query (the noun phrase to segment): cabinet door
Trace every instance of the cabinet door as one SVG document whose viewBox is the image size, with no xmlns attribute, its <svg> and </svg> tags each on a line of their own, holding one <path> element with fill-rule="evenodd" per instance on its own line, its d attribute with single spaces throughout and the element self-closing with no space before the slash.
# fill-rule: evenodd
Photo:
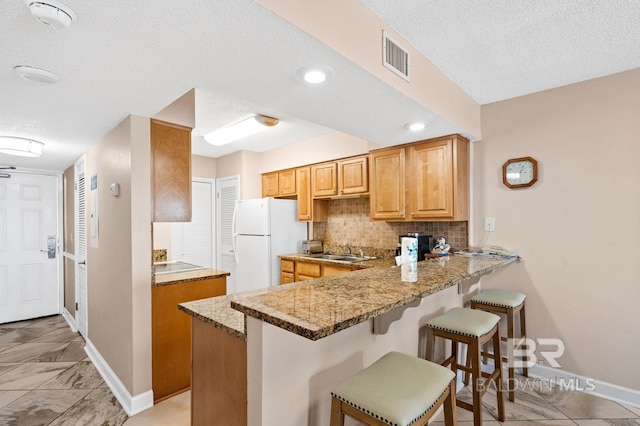
<svg viewBox="0 0 640 426">
<path fill-rule="evenodd" d="M 226 294 L 226 277 L 191 281 L 152 287 L 151 291 L 152 313 L 152 381 L 153 395 L 156 402 L 189 388 L 191 381 L 191 318 L 177 309 L 177 304 Z"/>
<path fill-rule="evenodd" d="M 307 167 L 298 168 L 296 171 L 297 197 L 298 205 L 298 220 L 300 221 L 327 222 L 327 200 L 316 200 L 312 199 L 311 182 L 311 167 L 307 166 Z"/>
<path fill-rule="evenodd" d="M 296 196 L 296 169 L 292 169 L 278 172 L 278 196 Z"/>
<path fill-rule="evenodd" d="M 308 221 L 312 220 L 312 209 L 311 186 L 311 171 L 310 167 L 304 167 L 296 169 L 297 198 L 298 206 L 298 221 Z"/>
<path fill-rule="evenodd" d="M 405 220 L 405 148 L 392 148 L 372 152 L 370 156 L 370 163 L 371 167 L 370 180 L 371 188 L 370 203 L 371 219 L 394 220 Z"/>
<path fill-rule="evenodd" d="M 321 265 L 312 263 L 304 262 L 297 261 L 295 267 L 295 280 L 298 281 L 313 279 L 321 277 Z"/>
<path fill-rule="evenodd" d="M 412 183 L 409 188 L 410 214 L 412 219 L 447 218 L 453 218 L 453 170 L 452 139 L 429 142 L 408 147 L 409 169 L 408 180 Z"/>
<path fill-rule="evenodd" d="M 294 275 L 293 273 L 285 272 L 281 272 L 281 284 L 285 284 L 292 283 L 296 280 L 294 280 Z"/>
<path fill-rule="evenodd" d="M 151 180 L 153 197 L 152 202 L 152 221 L 157 222 L 190 222 L 192 214 L 191 187 L 191 128 L 155 120 L 151 120 Z"/>
<path fill-rule="evenodd" d="M 339 195 L 346 195 L 366 193 L 369 189 L 368 182 L 368 156 L 361 157 L 337 161 L 338 171 L 338 181 Z"/>
<path fill-rule="evenodd" d="M 279 193 L 279 181 L 277 171 L 272 173 L 267 173 L 262 175 L 262 197 L 277 197 Z"/>
<path fill-rule="evenodd" d="M 335 162 L 325 163 L 311 166 L 312 182 L 312 198 L 323 197 L 328 197 L 337 195 L 337 166 Z"/>
<path fill-rule="evenodd" d="M 323 268 L 323 277 L 326 277 L 351 272 L 351 268 L 331 265 L 324 265 Z"/>
</svg>

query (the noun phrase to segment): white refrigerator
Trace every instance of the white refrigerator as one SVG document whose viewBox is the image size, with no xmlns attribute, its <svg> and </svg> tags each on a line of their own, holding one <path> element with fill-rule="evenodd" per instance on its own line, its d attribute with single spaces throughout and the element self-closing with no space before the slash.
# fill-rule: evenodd
<svg viewBox="0 0 640 426">
<path fill-rule="evenodd" d="M 268 198 L 241 200 L 236 201 L 233 223 L 233 249 L 237 265 L 235 289 L 227 289 L 228 294 L 280 285 L 280 263 L 278 255 L 296 253 L 300 251 L 302 241 L 307 239 L 307 223 L 297 221 L 297 201 Z"/>
</svg>

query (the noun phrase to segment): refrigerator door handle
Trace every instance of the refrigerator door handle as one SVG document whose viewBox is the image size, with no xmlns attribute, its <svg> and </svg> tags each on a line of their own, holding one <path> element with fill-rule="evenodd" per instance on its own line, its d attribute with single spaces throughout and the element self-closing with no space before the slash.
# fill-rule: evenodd
<svg viewBox="0 0 640 426">
<path fill-rule="evenodd" d="M 238 259 L 237 255 L 236 242 L 237 237 L 236 228 L 237 205 L 237 202 L 234 207 L 234 210 L 232 218 L 232 246 L 233 248 L 232 253 L 234 254 L 234 258 L 237 265 L 238 263 Z"/>
</svg>

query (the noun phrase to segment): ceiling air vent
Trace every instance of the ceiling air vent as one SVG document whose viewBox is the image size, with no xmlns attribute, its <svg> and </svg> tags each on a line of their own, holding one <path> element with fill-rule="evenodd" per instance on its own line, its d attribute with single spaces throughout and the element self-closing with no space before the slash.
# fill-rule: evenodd
<svg viewBox="0 0 640 426">
<path fill-rule="evenodd" d="M 409 54 L 393 40 L 389 37 L 387 33 L 383 31 L 383 63 L 385 67 L 406 80 L 409 81 Z"/>
</svg>

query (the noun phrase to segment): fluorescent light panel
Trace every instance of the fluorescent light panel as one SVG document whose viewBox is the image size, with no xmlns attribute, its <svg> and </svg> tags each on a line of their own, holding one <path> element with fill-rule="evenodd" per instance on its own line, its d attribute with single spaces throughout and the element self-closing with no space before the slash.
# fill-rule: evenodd
<svg viewBox="0 0 640 426">
<path fill-rule="evenodd" d="M 17 137 L 4 136 L 0 136 L 0 153 L 19 156 L 34 157 L 40 157 L 44 143 L 29 139 Z"/>
<path fill-rule="evenodd" d="M 226 144 L 252 135 L 278 124 L 279 120 L 275 118 L 259 115 L 254 115 L 247 118 L 219 129 L 205 135 L 204 138 L 207 142 L 215 146 L 221 146 Z"/>
</svg>

